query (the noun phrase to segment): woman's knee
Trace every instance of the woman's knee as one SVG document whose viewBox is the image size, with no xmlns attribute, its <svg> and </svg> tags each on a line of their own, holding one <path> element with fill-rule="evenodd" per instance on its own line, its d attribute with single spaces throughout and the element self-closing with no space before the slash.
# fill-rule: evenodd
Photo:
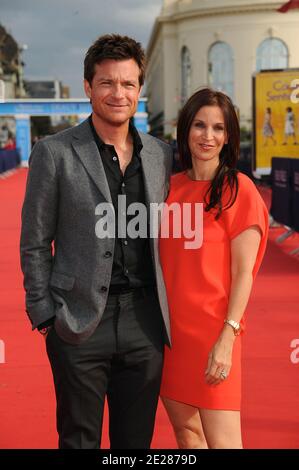
<svg viewBox="0 0 299 470">
<path fill-rule="evenodd" d="M 179 448 L 187 449 L 188 448 L 207 448 L 206 441 L 202 426 L 199 410 L 193 406 L 171 400 L 167 398 L 163 398 L 163 402 L 173 427 L 177 442 Z"/>
<path fill-rule="evenodd" d="M 235 440 L 229 437 L 218 437 L 208 442 L 208 445 L 209 449 L 243 449 L 243 447 L 242 443 L 239 439 Z"/>
<path fill-rule="evenodd" d="M 201 409 L 200 413 L 207 442 L 210 449 L 242 449 L 242 438 L 240 422 L 240 411 L 222 410 L 213 410 Z"/>
<path fill-rule="evenodd" d="M 207 448 L 207 445 L 205 437 L 201 429 L 191 429 L 184 426 L 174 428 L 174 430 L 178 446 L 181 449 L 200 449 Z"/>
</svg>

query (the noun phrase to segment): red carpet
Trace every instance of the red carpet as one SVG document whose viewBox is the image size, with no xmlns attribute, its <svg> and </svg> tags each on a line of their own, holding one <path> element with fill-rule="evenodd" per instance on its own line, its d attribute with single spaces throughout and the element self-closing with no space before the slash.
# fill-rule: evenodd
<svg viewBox="0 0 299 470">
<path fill-rule="evenodd" d="M 247 332 L 244 338 L 243 359 L 243 432 L 245 448 L 299 448 L 299 408 L 298 377 L 299 363 L 292 363 L 290 357 L 292 350 L 290 344 L 293 339 L 299 338 L 299 267 L 298 260 L 292 258 L 286 253 L 299 245 L 299 236 L 294 237 L 282 246 L 275 244 L 275 238 L 281 233 L 281 229 L 272 229 L 266 257 L 254 288 L 247 315 Z M 27 171 L 21 170 L 0 182 L 0 338 L 5 344 L 5 363 L 0 363 L 0 448 L 55 448 L 57 444 L 57 436 L 55 428 L 55 401 L 50 368 L 46 356 L 43 337 L 32 332 L 24 310 L 24 297 L 18 252 L 20 221 L 20 213 Z M 159 406 L 153 443 L 153 448 L 175 448 L 175 441 L 163 407 Z M 106 417 L 103 438 L 103 447 L 109 447 Z"/>
</svg>

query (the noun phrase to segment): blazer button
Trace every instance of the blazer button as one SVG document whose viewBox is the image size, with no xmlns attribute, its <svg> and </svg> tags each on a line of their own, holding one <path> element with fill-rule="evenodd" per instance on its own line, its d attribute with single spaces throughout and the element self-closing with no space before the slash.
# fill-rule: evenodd
<svg viewBox="0 0 299 470">
<path fill-rule="evenodd" d="M 110 251 L 108 251 L 104 254 L 104 258 L 111 258 L 112 254 Z"/>
<path fill-rule="evenodd" d="M 109 289 L 105 286 L 102 286 L 101 289 L 102 292 L 105 292 Z"/>
</svg>

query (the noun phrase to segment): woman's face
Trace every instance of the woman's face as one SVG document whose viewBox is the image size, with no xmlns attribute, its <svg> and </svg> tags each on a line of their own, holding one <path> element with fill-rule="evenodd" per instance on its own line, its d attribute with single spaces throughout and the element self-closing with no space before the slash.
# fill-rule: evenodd
<svg viewBox="0 0 299 470">
<path fill-rule="evenodd" d="M 191 125 L 189 133 L 188 142 L 189 148 L 191 153 L 192 159 L 205 161 L 216 160 L 219 164 L 219 156 L 223 146 L 227 143 L 228 139 L 225 127 L 223 112 L 219 106 L 203 106 L 197 113 Z"/>
</svg>

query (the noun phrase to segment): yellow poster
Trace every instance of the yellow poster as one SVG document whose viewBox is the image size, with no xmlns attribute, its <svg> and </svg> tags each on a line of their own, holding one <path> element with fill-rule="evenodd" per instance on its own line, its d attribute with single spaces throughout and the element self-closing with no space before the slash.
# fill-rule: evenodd
<svg viewBox="0 0 299 470">
<path fill-rule="evenodd" d="M 273 71 L 257 73 L 254 78 L 254 94 L 253 98 L 254 102 L 254 139 L 256 171 L 260 175 L 271 173 L 271 161 L 272 157 L 276 157 L 299 158 L 299 69 L 289 69 L 282 71 Z"/>
</svg>

